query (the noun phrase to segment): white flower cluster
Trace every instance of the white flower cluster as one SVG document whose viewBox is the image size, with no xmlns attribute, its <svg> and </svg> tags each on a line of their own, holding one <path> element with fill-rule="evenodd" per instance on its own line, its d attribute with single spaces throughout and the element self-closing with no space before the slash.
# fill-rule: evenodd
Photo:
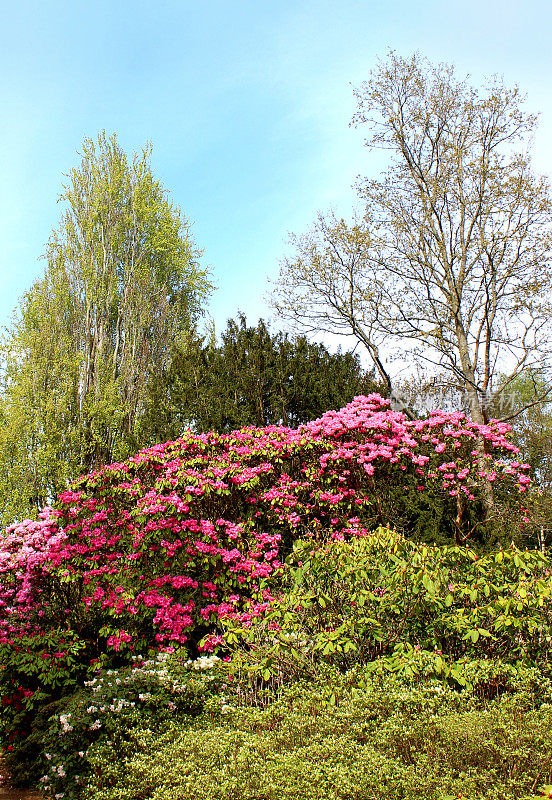
<svg viewBox="0 0 552 800">
<path fill-rule="evenodd" d="M 217 699 L 220 704 L 220 710 L 221 714 L 226 714 L 231 711 L 235 710 L 235 707 L 228 704 L 228 699 L 225 695 L 220 695 Z"/>
<path fill-rule="evenodd" d="M 86 710 L 87 713 L 92 714 L 109 711 L 117 713 L 121 711 L 125 708 L 135 708 L 135 702 L 127 700 L 123 698 L 120 698 L 112 703 L 98 706 L 89 706 Z M 142 696 L 139 696 L 142 700 Z"/>
<path fill-rule="evenodd" d="M 109 710 L 113 712 L 118 713 L 125 708 L 134 708 L 136 704 L 132 701 L 128 701 L 124 698 L 120 698 L 115 702 L 105 707 L 105 710 Z"/>
<path fill-rule="evenodd" d="M 212 669 L 216 663 L 220 661 L 220 658 L 215 655 L 209 656 L 202 656 L 195 660 L 190 659 L 184 663 L 186 666 L 190 666 L 196 670 L 203 670 Z"/>
<path fill-rule="evenodd" d="M 66 714 L 60 715 L 59 719 L 62 726 L 62 733 L 72 732 L 73 726 L 69 724 L 69 719 L 72 715 L 70 713 Z"/>
<path fill-rule="evenodd" d="M 87 728 L 91 731 L 97 731 L 104 727 L 104 714 L 109 713 L 117 714 L 127 709 L 134 709 L 139 701 L 143 702 L 155 700 L 156 696 L 154 687 L 149 691 L 145 690 L 144 679 L 151 679 L 146 684 L 148 689 L 156 684 L 174 694 L 183 694 L 192 686 L 199 688 L 205 683 L 216 680 L 216 674 L 212 674 L 213 669 L 221 659 L 214 655 L 203 655 L 197 658 L 176 662 L 176 675 L 168 661 L 171 653 L 159 653 L 153 660 L 138 656 L 134 667 L 123 672 L 119 670 L 107 670 L 83 684 L 96 696 L 85 712 L 92 719 Z M 45 757 L 49 763 L 49 772 L 40 779 L 44 791 L 53 794 L 56 780 L 67 776 L 66 766 L 56 764 L 57 757 L 45 752 Z M 58 716 L 62 734 L 66 734 L 74 730 L 75 721 L 70 712 Z M 224 715 L 234 709 L 228 703 L 228 697 L 218 696 L 216 704 Z M 170 700 L 167 704 L 168 710 L 175 711 L 178 705 Z M 130 695 L 132 700 L 112 695 L 119 693 Z M 84 751 L 75 753 L 83 760 L 88 754 Z M 58 800 L 65 795 L 61 793 L 53 796 Z M 81 781 L 80 776 L 76 776 L 77 784 Z M 192 677 L 190 673 L 201 673 Z M 86 718 L 78 723 L 88 722 Z"/>
</svg>

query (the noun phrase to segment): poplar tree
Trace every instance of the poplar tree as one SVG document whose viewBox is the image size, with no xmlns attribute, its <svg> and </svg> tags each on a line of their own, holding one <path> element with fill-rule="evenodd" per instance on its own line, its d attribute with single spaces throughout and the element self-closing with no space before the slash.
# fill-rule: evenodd
<svg viewBox="0 0 552 800">
<path fill-rule="evenodd" d="M 86 138 L 83 143 L 80 164 L 69 172 L 61 197 L 65 207 L 58 227 L 54 230 L 46 246 L 44 274 L 23 297 L 10 329 L 4 334 L 0 430 L 0 460 L 2 503 L 5 520 L 30 512 L 51 500 L 67 481 L 111 461 L 126 457 L 138 446 L 137 425 L 151 381 L 168 363 L 173 343 L 194 325 L 212 288 L 191 233 L 191 223 L 169 199 L 164 188 L 151 172 L 151 145 L 128 158 L 115 137 L 101 133 L 96 139 Z"/>
</svg>

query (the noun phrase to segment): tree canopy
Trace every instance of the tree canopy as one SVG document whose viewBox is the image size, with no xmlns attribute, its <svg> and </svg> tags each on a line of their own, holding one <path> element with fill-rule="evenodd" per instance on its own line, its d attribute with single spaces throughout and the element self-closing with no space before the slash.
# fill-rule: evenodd
<svg viewBox="0 0 552 800">
<path fill-rule="evenodd" d="M 451 65 L 434 66 L 418 55 L 406 60 L 391 52 L 356 92 L 358 108 L 352 123 L 367 131 L 366 146 L 388 150 L 391 163 L 380 178 L 360 178 L 357 186 L 364 209 L 351 224 L 330 215 L 321 215 L 309 234 L 292 238 L 296 250 L 283 264 L 275 304 L 279 311 L 304 329 L 344 332 L 363 342 L 381 377 L 392 387 L 392 377 L 383 355 L 401 350 L 405 356 L 446 374 L 467 395 L 471 417 L 480 424 L 487 420 L 486 407 L 527 368 L 535 368 L 549 352 L 550 322 L 551 201 L 548 180 L 533 174 L 529 144 L 537 119 L 524 111 L 522 94 L 496 78 L 479 90 L 457 77 Z"/>
<path fill-rule="evenodd" d="M 312 420 L 329 410 L 341 407 L 358 395 L 365 395 L 384 388 L 362 367 L 358 356 L 348 352 L 331 353 L 323 344 L 309 342 L 305 336 L 292 336 L 283 332 L 272 333 L 262 319 L 254 326 L 248 326 L 245 316 L 240 315 L 237 320 L 230 319 L 218 345 L 212 337 L 206 341 L 192 335 L 175 347 L 171 361 L 165 372 L 157 376 L 152 388 L 142 426 L 142 438 L 152 444 L 168 437 L 176 440 L 188 426 L 197 432 L 213 430 L 224 432 L 248 426 L 284 425 L 292 428 Z"/>
</svg>

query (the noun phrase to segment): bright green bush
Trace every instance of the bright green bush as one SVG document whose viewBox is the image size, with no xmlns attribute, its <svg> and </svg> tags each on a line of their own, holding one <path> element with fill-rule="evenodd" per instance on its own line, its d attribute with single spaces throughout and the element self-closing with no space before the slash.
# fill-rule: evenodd
<svg viewBox="0 0 552 800">
<path fill-rule="evenodd" d="M 330 541 L 318 548 L 310 541 L 295 542 L 293 554 L 288 560 L 285 590 L 265 615 L 240 626 L 228 620 L 225 640 L 236 646 L 235 666 L 241 681 L 247 673 L 254 678 L 283 680 L 316 675 L 321 662 L 347 669 L 358 663 L 401 673 L 409 679 L 432 675 L 474 687 L 491 697 L 509 688 L 520 665 L 536 668 L 539 682 L 549 670 L 549 649 L 552 633 L 552 581 L 550 561 L 537 551 L 501 550 L 480 556 L 466 547 L 432 547 L 414 543 L 382 527 L 369 536 L 350 541 Z"/>
<path fill-rule="evenodd" d="M 85 793 L 87 800 L 295 800 L 370 800 L 374 798 L 440 800 L 462 797 L 477 800 L 518 800 L 528 794 L 550 766 L 552 746 L 552 708 L 543 704 L 537 711 L 526 698 L 509 697 L 481 703 L 464 691 L 458 692 L 430 680 L 415 688 L 397 677 L 375 678 L 365 673 L 363 689 L 358 686 L 359 673 L 334 674 L 320 682 L 296 684 L 282 691 L 279 699 L 262 709 L 224 707 L 224 713 L 204 715 L 185 726 L 176 721 L 161 735 L 147 729 L 132 731 L 132 757 L 121 760 L 107 743 L 94 746 L 90 755 L 91 773 Z M 330 707 L 323 696 L 330 685 L 340 700 Z"/>
</svg>

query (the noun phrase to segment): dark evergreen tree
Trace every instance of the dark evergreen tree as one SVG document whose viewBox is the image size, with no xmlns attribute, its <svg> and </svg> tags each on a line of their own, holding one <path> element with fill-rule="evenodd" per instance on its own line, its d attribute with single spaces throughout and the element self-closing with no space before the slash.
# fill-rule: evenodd
<svg viewBox="0 0 552 800">
<path fill-rule="evenodd" d="M 197 431 L 215 430 L 222 432 L 252 425 L 261 427 L 276 424 L 294 427 L 318 417 L 326 411 L 342 407 L 355 396 L 385 390 L 362 366 L 357 355 L 339 350 L 331 354 L 323 344 L 309 342 L 303 335 L 295 337 L 283 332 L 272 334 L 263 320 L 248 328 L 245 316 L 240 315 L 238 320 L 229 320 L 219 345 L 191 335 L 175 349 L 170 366 L 152 387 L 147 411 L 142 423 L 142 438 L 150 443 L 178 437 L 185 428 L 190 427 Z"/>
</svg>

